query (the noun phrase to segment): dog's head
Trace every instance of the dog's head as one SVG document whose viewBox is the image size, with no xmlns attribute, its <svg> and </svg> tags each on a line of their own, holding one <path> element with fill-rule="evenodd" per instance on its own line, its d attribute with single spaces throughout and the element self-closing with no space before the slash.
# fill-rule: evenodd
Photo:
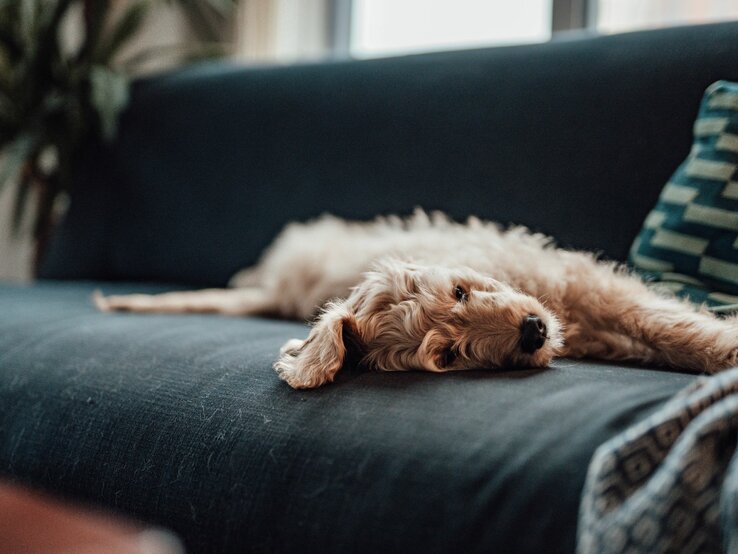
<svg viewBox="0 0 738 554">
<path fill-rule="evenodd" d="M 450 269 L 418 265 L 391 260 L 381 262 L 369 272 L 346 300 L 328 304 L 317 320 L 307 340 L 287 342 L 274 368 L 294 388 L 313 388 L 332 380 L 348 354 L 356 354 L 363 365 L 380 370 L 393 371 L 417 369 L 437 372 L 473 368 L 540 367 L 548 365 L 563 343 L 559 320 L 536 299 L 470 269 Z"/>
</svg>

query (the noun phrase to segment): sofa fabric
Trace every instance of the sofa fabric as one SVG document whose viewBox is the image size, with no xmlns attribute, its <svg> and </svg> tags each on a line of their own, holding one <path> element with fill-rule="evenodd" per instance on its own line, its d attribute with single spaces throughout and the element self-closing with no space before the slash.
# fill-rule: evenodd
<svg viewBox="0 0 738 554">
<path fill-rule="evenodd" d="M 223 285 L 236 270 L 251 264 L 287 221 L 308 219 L 326 211 L 362 220 L 380 213 L 409 213 L 415 206 L 443 210 L 460 219 L 472 213 L 492 220 L 525 224 L 555 236 L 562 244 L 596 250 L 622 261 L 665 182 L 689 151 L 692 125 L 705 87 L 720 79 L 738 79 L 738 24 L 730 23 L 562 41 L 545 44 L 418 55 L 397 58 L 252 69 L 229 65 L 208 65 L 140 81 L 135 88 L 116 143 L 87 157 L 67 223 L 52 247 L 42 274 L 47 277 L 187 282 L 196 285 Z"/>
<path fill-rule="evenodd" d="M 591 455 L 602 442 L 644 417 L 694 378 L 687 374 L 561 360 L 551 370 L 503 372 L 470 371 L 452 374 L 341 372 L 336 384 L 312 391 L 292 391 L 269 367 L 280 345 L 287 339 L 307 334 L 302 324 L 253 318 L 112 314 L 97 313 L 90 302 L 91 292 L 101 286 L 104 292 L 159 290 L 138 285 L 50 282 L 30 287 L 0 285 L 0 475 L 168 527 L 180 535 L 189 552 L 542 552 L 574 552 L 579 498 Z"/>
</svg>

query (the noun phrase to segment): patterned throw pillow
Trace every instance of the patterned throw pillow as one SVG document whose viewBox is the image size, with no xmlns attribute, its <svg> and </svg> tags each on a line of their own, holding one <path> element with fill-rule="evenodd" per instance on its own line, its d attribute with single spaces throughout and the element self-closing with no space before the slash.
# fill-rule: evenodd
<svg viewBox="0 0 738 554">
<path fill-rule="evenodd" d="M 691 152 L 664 187 L 656 205 L 646 218 L 643 228 L 631 248 L 630 263 L 650 280 L 698 303 L 705 303 L 718 311 L 738 302 L 738 83 L 719 81 L 707 88 L 694 127 L 694 140 Z"/>
</svg>

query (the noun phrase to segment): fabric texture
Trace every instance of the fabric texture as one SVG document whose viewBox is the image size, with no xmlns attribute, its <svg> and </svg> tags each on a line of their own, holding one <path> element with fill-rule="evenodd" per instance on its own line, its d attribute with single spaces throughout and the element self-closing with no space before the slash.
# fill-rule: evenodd
<svg viewBox="0 0 738 554">
<path fill-rule="evenodd" d="M 665 185 L 655 207 L 647 216 L 642 230 L 633 245 L 630 257 L 632 264 L 660 284 L 695 301 L 713 305 L 738 304 L 738 175 L 738 84 L 719 80 L 706 89 L 694 127 L 694 141 L 690 153 Z"/>
<path fill-rule="evenodd" d="M 579 554 L 628 552 L 649 554 L 655 552 L 713 553 L 738 551 L 738 456 L 735 451 L 738 438 L 738 368 L 717 376 L 699 379 L 677 395 L 653 415 L 602 445 L 595 454 L 590 465 L 582 500 L 578 536 Z"/>
<path fill-rule="evenodd" d="M 354 219 L 368 219 L 380 213 L 409 213 L 416 207 L 444 210 L 457 219 L 473 214 L 496 221 L 524 224 L 554 236 L 563 245 L 599 251 L 622 262 L 664 183 L 690 150 L 690 129 L 704 88 L 720 79 L 738 79 L 738 23 L 729 23 L 592 38 L 576 38 L 544 44 L 417 55 L 397 58 L 257 68 L 214 63 L 137 81 L 116 142 L 85 155 L 69 216 L 51 248 L 42 275 L 49 277 L 183 282 L 199 286 L 224 285 L 237 270 L 251 265 L 287 221 L 307 219 L 326 212 Z"/>
<path fill-rule="evenodd" d="M 303 324 L 254 318 L 117 314 L 97 313 L 89 300 L 94 288 L 107 292 L 157 290 L 140 285 L 50 282 L 29 287 L 0 286 L 0 476 L 170 528 L 181 536 L 190 552 L 573 552 L 578 508 L 587 465 L 597 446 L 649 414 L 695 377 L 678 373 L 560 360 L 551 370 L 506 372 L 471 371 L 448 374 L 342 371 L 336 384 L 312 391 L 295 391 L 279 380 L 270 366 L 284 340 L 308 333 Z"/>
</svg>

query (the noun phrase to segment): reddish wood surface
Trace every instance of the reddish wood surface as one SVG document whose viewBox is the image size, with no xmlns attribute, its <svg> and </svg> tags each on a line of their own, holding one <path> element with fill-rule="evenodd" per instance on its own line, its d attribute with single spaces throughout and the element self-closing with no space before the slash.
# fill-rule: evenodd
<svg viewBox="0 0 738 554">
<path fill-rule="evenodd" d="M 147 530 L 131 523 L 71 506 L 16 486 L 0 483 L 0 554 L 37 554 L 88 554 L 99 553 L 122 554 L 178 554 L 182 552 L 176 541 L 170 536 L 160 532 Z"/>
</svg>

